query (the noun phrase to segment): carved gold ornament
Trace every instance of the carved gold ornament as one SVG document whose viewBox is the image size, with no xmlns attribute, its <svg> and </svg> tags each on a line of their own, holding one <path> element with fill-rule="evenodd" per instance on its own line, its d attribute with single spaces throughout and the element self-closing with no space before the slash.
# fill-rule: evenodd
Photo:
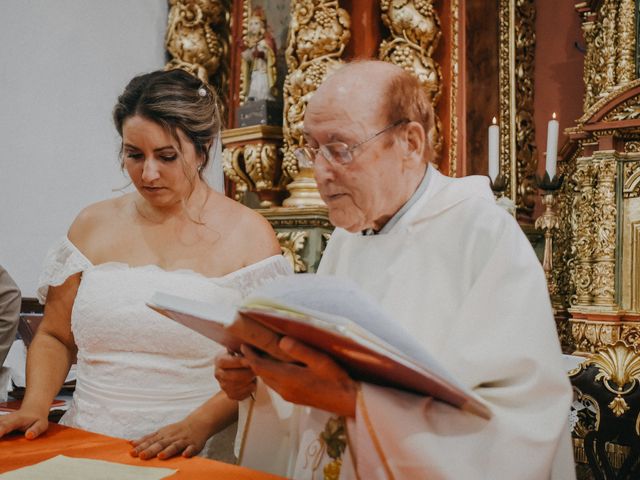
<svg viewBox="0 0 640 480">
<path fill-rule="evenodd" d="M 617 397 L 608 404 L 608 406 L 613 412 L 616 416 L 620 416 L 630 409 L 630 408 L 626 402 L 622 397 Z"/>
<path fill-rule="evenodd" d="M 291 18 L 289 26 L 288 43 L 285 54 L 288 70 L 283 89 L 284 107 L 284 141 L 282 169 L 289 178 L 294 178 L 303 173 L 299 183 L 295 181 L 288 186 L 292 194 L 290 198 L 285 200 L 284 206 L 317 206 L 324 205 L 317 191 L 317 187 L 310 171 L 300 172 L 293 151 L 304 144 L 303 123 L 307 103 L 315 91 L 328 75 L 342 65 L 340 58 L 350 37 L 350 17 L 344 9 L 340 8 L 337 0 L 302 0 L 291 2 Z"/>
<path fill-rule="evenodd" d="M 285 56 L 289 73 L 285 79 L 284 90 L 284 121 L 285 155 L 283 168 L 292 179 L 298 172 L 297 162 L 292 150 L 304 144 L 303 133 L 303 121 L 307 102 L 329 73 L 341 66 L 342 62 L 339 60 L 350 37 L 350 20 L 347 12 L 339 7 L 338 1 L 318 0 L 291 1 L 291 19 L 289 29 L 289 38 Z"/>
<path fill-rule="evenodd" d="M 434 107 L 440 98 L 442 89 L 442 76 L 440 67 L 433 58 L 433 54 L 438 44 L 441 34 L 440 20 L 434 7 L 433 0 L 380 0 L 382 21 L 389 30 L 390 36 L 381 42 L 378 56 L 382 60 L 395 64 L 417 77 L 423 87 L 427 92 Z M 428 133 L 437 152 L 442 152 L 441 124 L 436 116 L 434 130 Z"/>
<path fill-rule="evenodd" d="M 453 177 L 457 177 L 458 143 L 459 131 L 457 110 L 459 98 L 459 74 L 460 70 L 459 59 L 459 30 L 460 8 L 458 0 L 451 0 L 450 4 L 451 26 L 451 49 L 450 86 L 450 129 L 449 162 L 449 175 Z"/>
<path fill-rule="evenodd" d="M 574 401 L 571 407 L 571 413 L 575 413 L 575 417 L 571 423 L 572 433 L 579 438 L 583 438 L 591 431 L 597 431 L 600 426 L 601 416 L 599 404 L 592 396 L 583 393 L 574 386 L 573 388 L 574 396 Z M 584 366 L 583 363 L 568 373 L 569 377 L 575 376 L 583 370 Z"/>
<path fill-rule="evenodd" d="M 584 80 L 585 86 L 584 109 L 586 114 L 600 100 L 614 92 L 618 92 L 623 87 L 635 80 L 636 67 L 635 60 L 635 25 L 636 11 L 635 0 L 606 0 L 598 3 L 597 9 L 593 12 L 584 1 L 575 6 L 583 17 L 582 29 L 586 45 L 586 51 L 584 63 Z"/>
<path fill-rule="evenodd" d="M 592 231 L 591 222 L 595 214 L 593 194 L 594 178 L 594 166 L 586 159 L 578 159 L 574 178 L 575 190 L 573 194 L 571 224 L 573 241 L 571 247 L 573 258 L 572 280 L 575 287 L 575 295 L 571 300 L 571 306 L 591 305 L 592 275 L 592 255 L 595 250 Z"/>
<path fill-rule="evenodd" d="M 278 160 L 279 148 L 281 144 L 282 132 L 281 127 L 265 125 L 255 125 L 233 129 L 228 129 L 222 132 L 222 141 L 224 146 L 222 163 L 225 175 L 236 184 L 235 196 L 236 200 L 242 200 L 247 191 L 255 191 L 260 199 L 260 207 L 265 208 L 272 207 L 278 198 L 280 186 L 280 170 Z"/>
<path fill-rule="evenodd" d="M 167 69 L 180 68 L 191 72 L 205 82 L 209 82 L 216 86 L 223 105 L 226 105 L 226 95 L 228 71 L 229 17 L 229 2 L 224 0 L 169 0 L 170 7 L 165 42 L 165 47 L 173 58 L 166 64 Z"/>
<path fill-rule="evenodd" d="M 245 165 L 248 175 L 252 180 L 257 190 L 273 189 L 273 180 L 276 164 L 276 145 L 262 142 L 260 143 L 249 144 L 244 147 L 244 155 Z"/>
<path fill-rule="evenodd" d="M 245 172 L 242 163 L 242 157 L 244 150 L 243 146 L 238 146 L 236 147 L 228 147 L 223 150 L 222 164 L 224 173 L 235 185 L 235 199 L 241 201 L 246 193 L 246 192 L 250 190 L 251 180 Z"/>
<path fill-rule="evenodd" d="M 593 276 L 594 281 L 592 293 L 594 305 L 615 307 L 615 275 L 616 233 L 617 211 L 615 190 L 617 162 L 615 156 L 610 153 L 604 152 L 597 164 L 597 185 L 594 197 L 598 221 L 594 223 L 595 231 L 594 239 Z"/>
<path fill-rule="evenodd" d="M 543 230 L 545 240 L 545 244 L 543 262 L 543 268 L 547 282 L 548 290 L 553 299 L 557 294 L 557 286 L 554 278 L 552 274 L 553 268 L 553 240 L 554 232 L 558 229 L 560 224 L 559 219 L 555 211 L 555 194 L 551 192 L 547 192 L 542 198 L 542 202 L 545 207 L 544 213 L 535 220 L 535 228 Z"/>
<path fill-rule="evenodd" d="M 535 144 L 535 125 L 533 119 L 534 93 L 535 16 L 535 5 L 533 0 L 500 0 L 499 5 L 499 100 L 501 133 L 500 144 L 500 169 L 507 182 L 507 195 L 516 205 L 519 211 L 531 212 L 535 203 L 535 195 L 534 176 L 538 161 L 537 150 Z"/>
<path fill-rule="evenodd" d="M 589 354 L 594 353 L 599 350 L 620 341 L 635 348 L 640 348 L 640 325 L 636 322 L 603 322 L 575 319 L 571 319 L 572 333 L 574 339 L 576 352 L 580 354 Z"/>
<path fill-rule="evenodd" d="M 605 348 L 586 361 L 584 365 L 594 365 L 598 368 L 599 372 L 595 377 L 595 381 L 602 381 L 605 388 L 616 396 L 612 402 L 608 405 L 616 416 L 622 416 L 629 408 L 623 396 L 629 393 L 635 388 L 640 380 L 640 355 L 637 350 L 631 348 L 623 342 L 620 341 Z"/>
<path fill-rule="evenodd" d="M 640 197 L 640 160 L 631 160 L 624 163 L 623 170 L 623 196 L 628 199 Z M 640 148 L 640 142 L 636 142 L 635 148 Z M 630 150 L 636 153 L 640 151 L 640 150 Z"/>
<path fill-rule="evenodd" d="M 564 312 L 569 307 L 571 298 L 576 294 L 572 277 L 575 261 L 571 248 L 574 237 L 572 228 L 573 206 L 573 193 L 576 189 L 574 176 L 576 168 L 576 157 L 575 155 L 566 162 L 559 162 L 558 167 L 558 174 L 563 175 L 565 180 L 556 195 L 556 205 L 555 209 L 560 220 L 558 228 L 554 233 L 553 266 L 551 277 L 557 289 L 556 296 L 551 298 L 553 307 L 556 312 Z M 573 352 L 575 348 L 570 324 L 568 319 L 557 317 L 557 325 L 564 352 Z"/>
<path fill-rule="evenodd" d="M 307 266 L 302 258 L 301 253 L 305 245 L 308 233 L 304 231 L 290 231 L 288 232 L 278 232 L 276 235 L 281 247 L 283 256 L 289 261 L 295 273 L 306 272 L 307 270 Z"/>
</svg>

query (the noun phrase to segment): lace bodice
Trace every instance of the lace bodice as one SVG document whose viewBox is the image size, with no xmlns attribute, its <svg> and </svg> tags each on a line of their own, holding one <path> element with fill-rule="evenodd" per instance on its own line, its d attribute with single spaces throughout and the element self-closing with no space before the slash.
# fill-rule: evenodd
<svg viewBox="0 0 640 480">
<path fill-rule="evenodd" d="M 167 271 L 153 265 L 136 267 L 114 262 L 94 265 L 65 237 L 48 253 L 37 294 L 41 302 L 45 301 L 49 286 L 61 285 L 72 274 L 82 272 L 82 278 L 72 310 L 71 325 L 77 347 L 77 384 L 72 405 L 60 423 L 96 432 L 123 438 L 135 438 L 182 419 L 219 389 L 213 374 L 213 359 L 222 347 L 202 336 L 146 307 L 145 303 L 157 290 L 203 301 L 236 303 L 267 280 L 291 273 L 291 268 L 282 256 L 274 256 L 221 277 L 209 278 L 189 270 Z"/>
</svg>

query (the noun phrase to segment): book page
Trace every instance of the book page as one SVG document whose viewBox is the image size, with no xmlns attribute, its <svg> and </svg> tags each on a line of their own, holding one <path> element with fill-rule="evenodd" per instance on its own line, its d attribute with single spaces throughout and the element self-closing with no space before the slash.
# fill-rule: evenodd
<svg viewBox="0 0 640 480">
<path fill-rule="evenodd" d="M 453 385 L 463 388 L 412 335 L 394 321 L 392 316 L 382 309 L 373 297 L 366 294 L 353 282 L 337 277 L 312 274 L 299 274 L 292 276 L 279 278 L 258 289 L 245 301 L 244 305 L 260 304 L 293 311 L 298 311 L 341 326 L 383 348 L 385 343 L 406 359 L 435 374 Z M 383 340 L 383 345 L 375 340 Z"/>
</svg>

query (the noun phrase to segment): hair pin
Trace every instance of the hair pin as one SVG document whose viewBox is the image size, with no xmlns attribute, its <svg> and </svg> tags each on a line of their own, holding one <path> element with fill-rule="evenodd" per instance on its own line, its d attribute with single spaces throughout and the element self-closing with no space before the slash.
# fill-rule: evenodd
<svg viewBox="0 0 640 480">
<path fill-rule="evenodd" d="M 200 87 L 198 90 L 198 95 L 201 97 L 205 97 L 207 96 L 207 92 L 205 88 L 204 87 Z"/>
</svg>

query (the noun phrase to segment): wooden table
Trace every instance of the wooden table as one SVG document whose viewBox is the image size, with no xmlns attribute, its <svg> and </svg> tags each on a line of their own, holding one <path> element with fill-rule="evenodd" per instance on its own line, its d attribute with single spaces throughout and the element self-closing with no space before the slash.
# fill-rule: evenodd
<svg viewBox="0 0 640 480">
<path fill-rule="evenodd" d="M 48 431 L 36 440 L 27 440 L 22 433 L 12 433 L 0 439 L 0 473 L 37 463 L 61 454 L 72 457 L 95 459 L 138 466 L 163 467 L 179 470 L 168 479 L 173 480 L 183 479 L 198 480 L 202 479 L 231 480 L 272 480 L 282 478 L 268 474 L 233 465 L 197 457 L 187 459 L 179 457 L 166 460 L 153 459 L 144 461 L 130 456 L 131 447 L 128 441 L 50 423 Z"/>
</svg>

